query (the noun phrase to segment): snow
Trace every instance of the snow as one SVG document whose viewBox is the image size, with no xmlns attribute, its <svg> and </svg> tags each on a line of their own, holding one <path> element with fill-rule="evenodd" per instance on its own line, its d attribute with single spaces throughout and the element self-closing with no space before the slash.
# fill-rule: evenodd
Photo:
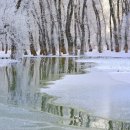
<svg viewBox="0 0 130 130">
<path fill-rule="evenodd" d="M 0 67 L 8 66 L 10 64 L 19 62 L 17 61 L 19 60 L 14 60 L 10 59 L 10 52 L 7 54 L 5 54 L 5 52 L 0 51 Z"/>
<path fill-rule="evenodd" d="M 97 58 L 96 56 L 96 52 L 91 54 L 91 58 L 85 57 L 87 58 L 78 59 L 77 62 L 86 63 L 92 62 L 95 63 L 95 67 L 90 68 L 89 73 L 88 73 L 81 75 L 68 75 L 63 78 L 63 79 L 56 81 L 52 82 L 55 84 L 48 85 L 50 86 L 46 89 L 41 89 L 41 92 L 47 93 L 54 96 L 58 97 L 55 103 L 62 104 L 68 106 L 75 107 L 79 109 L 82 109 L 90 113 L 95 116 L 103 117 L 103 118 L 119 120 L 130 121 L 130 110 L 129 112 L 130 104 L 130 79 L 129 81 L 130 73 L 130 67 L 129 52 L 128 54 L 120 53 L 116 55 L 105 52 L 103 53 L 102 57 L 99 58 L 100 54 L 97 54 Z M 90 57 L 90 53 L 86 53 L 89 55 Z"/>
<path fill-rule="evenodd" d="M 130 53 L 126 53 L 122 52 L 118 53 L 111 53 L 107 51 L 100 54 L 96 52 L 91 53 L 87 53 L 84 57 L 80 58 L 80 56 L 76 62 L 87 63 L 93 62 L 96 65 L 90 69 L 86 69 L 88 73 L 81 75 L 68 75 L 63 78 L 62 79 L 57 81 L 52 81 L 55 83 L 49 85 L 48 88 L 39 90 L 42 92 L 47 93 L 54 96 L 59 97 L 55 102 L 55 103 L 62 104 L 67 106 L 76 107 L 83 109 L 88 112 L 95 116 L 98 116 L 106 118 L 111 118 L 121 120 L 130 121 L 130 110 L 129 112 L 130 104 L 130 79 L 129 81 L 130 73 L 130 61 L 129 59 Z M 14 59 L 14 61 L 10 59 L 0 59 L 0 66 L 7 66 L 8 64 L 16 62 Z M 3 56 L 2 52 L 1 54 L 1 58 Z M 37 58 L 39 57 L 38 55 Z"/>
<path fill-rule="evenodd" d="M 0 67 L 8 66 L 10 64 L 19 62 L 17 60 L 5 59 L 0 59 Z"/>
<path fill-rule="evenodd" d="M 50 88 L 46 89 L 41 89 L 41 92 L 44 92 L 54 96 L 60 97 L 54 102 L 56 103 L 66 105 L 71 107 L 75 107 L 79 109 L 83 109 L 88 112 L 95 116 L 120 120 L 129 120 L 130 122 L 130 114 L 129 110 L 130 106 L 130 94 L 129 96 L 130 88 L 130 84 L 126 83 L 127 82 L 116 81 L 112 76 L 107 73 L 103 72 L 90 72 L 92 73 L 81 75 L 76 75 L 74 76 L 70 75 L 65 77 L 64 79 L 54 82 L 55 83 L 54 85 L 50 85 Z M 118 75 L 120 78 L 121 73 Z"/>
<path fill-rule="evenodd" d="M 130 72 L 130 60 L 126 58 L 88 58 L 86 59 L 80 59 L 76 61 L 78 62 L 82 62 L 86 63 L 91 62 L 97 63 L 96 64 L 94 71 L 100 71 L 115 72 Z"/>
<path fill-rule="evenodd" d="M 10 58 L 10 52 L 7 54 L 6 55 L 4 51 L 0 51 L 0 58 Z"/>
<path fill-rule="evenodd" d="M 126 60 L 125 67 L 123 64 L 123 60 L 124 59 L 120 60 L 120 64 L 118 64 L 114 62 L 110 61 L 113 59 L 109 59 L 108 61 L 104 61 L 104 59 L 100 59 L 99 61 L 99 58 L 130 58 L 130 53 L 120 52 L 118 53 L 109 51 L 105 51 L 102 53 L 98 53 L 95 49 L 94 52 L 87 52 L 85 55 L 86 58 L 89 58 L 89 60 L 79 60 L 76 62 L 95 62 L 99 64 L 99 66 L 97 68 L 105 70 L 109 69 L 108 70 L 112 69 L 118 71 L 124 71 L 128 72 L 130 69 L 129 63 L 130 61 Z M 4 53 L 6 52 L 0 51 L 0 67 L 5 66 L 6 66 L 11 63 L 18 62 L 15 60 L 11 60 L 10 57 L 10 53 L 11 53 L 9 50 L 7 54 Z M 75 56 L 75 55 L 62 54 L 61 56 L 57 55 L 51 55 L 51 54 L 46 56 L 40 55 L 34 56 L 29 53 L 29 55 L 23 55 L 23 57 L 29 57 L 27 58 L 33 57 L 37 58 L 46 57 L 80 57 L 80 55 Z M 93 58 L 97 58 L 98 59 L 93 59 Z M 116 59 L 113 60 L 116 61 Z M 111 62 L 111 64 L 108 63 Z M 106 67 L 108 68 L 103 68 Z"/>
<path fill-rule="evenodd" d="M 117 52 L 112 51 L 114 52 L 110 51 L 106 51 L 106 50 L 101 53 L 97 52 L 97 50 L 92 51 L 94 52 L 88 52 L 85 54 L 86 56 L 92 58 L 90 57 L 94 58 L 95 56 L 95 58 L 100 57 L 107 57 L 111 58 L 109 57 L 114 58 L 130 58 L 130 52 L 128 53 L 123 52 L 125 51 Z"/>
</svg>

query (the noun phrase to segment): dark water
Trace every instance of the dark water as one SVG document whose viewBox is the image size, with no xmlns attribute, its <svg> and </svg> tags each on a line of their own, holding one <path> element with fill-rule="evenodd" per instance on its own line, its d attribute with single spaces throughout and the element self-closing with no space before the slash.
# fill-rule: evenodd
<svg viewBox="0 0 130 130">
<path fill-rule="evenodd" d="M 75 127 L 79 129 L 88 128 L 115 130 L 130 130 L 130 124 L 128 123 L 109 120 L 93 116 L 84 111 L 69 107 L 54 104 L 52 100 L 56 99 L 52 96 L 44 93 L 40 93 L 40 88 L 47 88 L 48 84 L 52 84 L 52 81 L 63 79 L 65 75 L 72 75 L 88 73 L 91 67 L 96 65 L 93 63 L 79 63 L 75 62 L 76 58 L 43 58 L 39 59 L 29 58 L 25 58 L 21 63 L 9 65 L 10 66 L 0 68 L 0 108 L 1 106 L 0 113 L 0 130 L 5 129 L 5 130 L 10 129 L 14 129 L 16 125 L 16 129 L 26 129 L 46 129 L 50 130 L 59 129 L 74 129 Z M 8 129 L 6 126 L 10 120 L 9 121 L 10 117 L 12 122 L 16 118 L 21 119 L 23 113 L 22 119 L 26 121 L 32 121 L 31 116 L 33 119 L 33 121 L 40 121 L 40 124 L 33 123 L 28 125 L 17 125 L 22 122 L 20 121 L 17 124 L 10 123 L 10 127 Z M 45 128 L 46 124 L 45 121 L 50 124 L 48 125 L 52 127 L 49 127 Z M 23 109 L 24 110 L 28 110 L 27 114 Z M 55 124 L 55 128 L 53 127 L 53 123 Z M 45 115 L 42 117 L 40 116 Z M 31 112 L 31 114 L 28 113 Z"/>
</svg>

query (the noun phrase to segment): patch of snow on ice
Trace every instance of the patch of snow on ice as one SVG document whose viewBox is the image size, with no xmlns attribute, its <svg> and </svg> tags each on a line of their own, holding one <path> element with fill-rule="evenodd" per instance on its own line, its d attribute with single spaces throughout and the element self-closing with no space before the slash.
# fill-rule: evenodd
<svg viewBox="0 0 130 130">
<path fill-rule="evenodd" d="M 104 52 L 100 53 L 95 50 L 92 52 L 88 52 L 84 54 L 88 57 L 106 57 L 119 58 L 130 58 L 130 52 L 128 53 L 123 52 L 125 51 L 118 52 L 106 51 L 102 51 Z"/>
<path fill-rule="evenodd" d="M 92 62 L 97 63 L 96 67 L 95 65 L 96 70 L 101 71 L 116 72 L 130 72 L 130 60 L 126 58 L 87 58 L 89 59 L 85 59 L 77 60 L 77 62 L 85 62 L 83 63 Z"/>
<path fill-rule="evenodd" d="M 0 59 L 0 67 L 8 66 L 10 64 L 19 62 L 17 60 L 5 59 Z"/>
</svg>

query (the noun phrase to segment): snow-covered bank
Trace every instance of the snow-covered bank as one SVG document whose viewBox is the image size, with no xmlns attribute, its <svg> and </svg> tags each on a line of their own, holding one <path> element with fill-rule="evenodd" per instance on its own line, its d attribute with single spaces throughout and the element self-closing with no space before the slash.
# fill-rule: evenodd
<svg viewBox="0 0 130 130">
<path fill-rule="evenodd" d="M 8 59 L 0 59 L 0 67 L 8 66 L 10 64 L 19 62 L 20 61 Z"/>
<path fill-rule="evenodd" d="M 116 52 L 112 51 L 114 52 L 110 51 L 106 51 L 106 50 L 101 53 L 97 52 L 97 50 L 92 51 L 94 52 L 89 52 L 85 53 L 86 56 L 90 58 L 95 58 L 93 57 L 98 58 L 100 57 L 101 58 L 105 57 L 106 59 L 106 57 L 111 58 L 130 58 L 130 52 L 126 53 L 124 51 L 118 52 Z"/>
<path fill-rule="evenodd" d="M 127 59 L 130 58 L 130 51 L 129 53 L 121 52 L 118 53 L 109 51 L 105 51 L 102 53 L 98 53 L 95 49 L 93 52 L 89 52 L 85 53 L 85 55 L 81 57 L 85 57 L 89 59 L 83 59 L 76 61 L 79 62 L 94 62 L 98 64 L 98 66 L 96 68 L 104 70 L 106 70 L 111 71 L 109 70 L 116 71 L 123 71 L 127 72 L 130 71 L 130 61 Z M 27 54 L 29 55 L 22 55 L 22 57 L 28 58 L 32 58 L 36 57 L 34 58 L 49 57 L 76 57 L 80 58 L 80 57 L 80 55 L 71 55 L 67 54 L 57 55 L 59 54 L 55 55 L 40 55 L 38 54 L 40 53 L 36 53 L 39 55 L 36 56 L 34 56 L 29 53 Z M 8 54 L 3 53 L 5 52 L 0 51 L 0 66 L 3 66 L 13 62 L 16 62 L 16 60 L 11 60 L 10 57 L 10 53 L 11 53 L 9 50 Z M 109 57 L 109 60 L 106 60 L 108 59 Z M 120 59 L 120 60 L 117 59 L 121 58 Z M 107 59 L 105 59 L 106 57 Z M 6 62 L 7 60 L 7 64 Z"/>
<path fill-rule="evenodd" d="M 92 58 L 77 60 L 77 62 L 87 63 L 88 62 L 93 62 L 97 64 L 92 70 L 93 71 L 98 71 L 107 72 L 111 77 L 113 79 L 120 82 L 122 81 L 123 82 L 130 83 L 129 76 L 130 78 L 130 62 L 129 58 L 114 58 L 110 57 L 112 58 L 108 57 L 110 58 Z"/>
<path fill-rule="evenodd" d="M 93 50 L 93 52 L 86 52 L 84 56 L 88 58 L 130 58 L 130 50 L 129 53 L 126 53 L 123 51 L 116 53 L 118 52 L 114 52 L 105 50 L 101 53 L 97 52 L 97 50 Z M 60 56 L 58 50 L 56 54 L 56 55 L 49 54 L 47 55 L 40 55 L 40 50 L 37 51 L 37 56 L 35 56 L 31 55 L 30 50 L 27 50 L 28 54 L 29 55 L 23 55 L 22 53 L 22 57 L 60 57 L 58 56 L 63 57 L 80 57 L 80 51 L 78 51 L 78 55 L 69 55 L 68 53 L 66 54 L 61 54 Z M 10 58 L 11 52 L 12 51 L 8 51 L 8 52 L 6 55 L 4 51 L 0 51 L 0 58 Z"/>
<path fill-rule="evenodd" d="M 112 119 L 130 121 L 130 114 L 129 110 L 130 106 L 130 94 L 129 96 L 130 88 L 130 84 L 129 80 L 130 74 L 130 63 L 129 59 L 115 58 L 106 58 L 108 59 L 102 58 L 90 58 L 92 59 L 86 58 L 88 59 L 82 59 L 77 61 L 80 62 L 93 62 L 97 63 L 96 67 L 92 68 L 90 73 L 89 73 L 82 75 L 73 75 L 65 76 L 65 78 L 61 80 L 53 82 L 55 83 L 51 85 L 50 84 L 48 89 L 41 89 L 41 92 L 44 92 L 54 96 L 60 97 L 54 102 L 61 104 L 65 104 L 64 105 L 77 107 L 83 109 L 84 109 L 89 112 L 93 115 Z"/>
<path fill-rule="evenodd" d="M 0 67 L 3 67 L 13 63 L 17 63 L 19 61 L 15 60 L 10 59 L 10 52 L 7 54 L 5 54 L 5 52 L 0 51 Z"/>
<path fill-rule="evenodd" d="M 10 58 L 10 52 L 7 54 L 6 55 L 4 51 L 0 51 L 0 58 Z"/>
<path fill-rule="evenodd" d="M 94 71 L 100 71 L 115 72 L 130 72 L 130 60 L 125 58 L 89 58 L 85 59 L 80 59 L 76 61 L 79 62 L 85 63 L 92 62 L 93 62 L 97 64 L 95 67 L 96 70 Z"/>
</svg>

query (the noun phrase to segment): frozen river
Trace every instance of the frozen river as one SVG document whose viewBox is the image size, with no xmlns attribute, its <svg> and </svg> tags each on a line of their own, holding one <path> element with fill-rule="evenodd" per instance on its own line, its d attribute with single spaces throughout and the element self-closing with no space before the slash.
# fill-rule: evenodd
<svg viewBox="0 0 130 130">
<path fill-rule="evenodd" d="M 98 129 L 111 130 L 119 129 L 126 130 L 130 128 L 130 86 L 130 82 L 128 77 L 130 77 L 130 61 L 127 59 L 122 59 L 118 58 L 114 59 L 100 59 L 87 59 L 67 58 L 26 58 L 20 63 L 15 64 L 11 64 L 5 67 L 0 68 L 0 111 L 0 130 L 66 130 Z"/>
</svg>

